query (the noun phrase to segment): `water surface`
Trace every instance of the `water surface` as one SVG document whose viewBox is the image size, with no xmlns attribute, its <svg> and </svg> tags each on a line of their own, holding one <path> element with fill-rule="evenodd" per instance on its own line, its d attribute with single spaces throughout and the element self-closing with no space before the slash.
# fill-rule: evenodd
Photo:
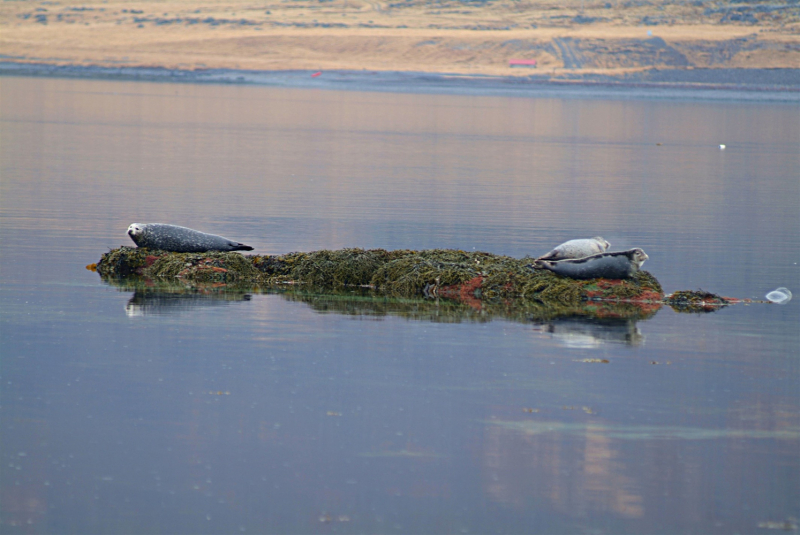
<svg viewBox="0 0 800 535">
<path fill-rule="evenodd" d="M 678 314 L 667 308 L 639 322 L 589 322 L 566 318 L 545 323 L 448 304 L 283 292 L 184 294 L 109 285 L 84 268 L 110 248 L 130 243 L 124 232 L 130 222 L 170 222 L 236 238 L 263 254 L 350 247 L 475 249 L 520 257 L 541 254 L 568 238 L 603 235 L 616 250 L 642 246 L 651 258 L 645 266 L 668 291 L 700 288 L 728 296 L 758 298 L 781 285 L 800 292 L 800 126 L 796 104 L 459 96 L 0 77 L 0 400 L 0 520 L 3 533 L 738 533 L 753 533 L 800 518 L 800 314 L 796 299 L 785 305 L 740 305 L 704 315 Z"/>
</svg>

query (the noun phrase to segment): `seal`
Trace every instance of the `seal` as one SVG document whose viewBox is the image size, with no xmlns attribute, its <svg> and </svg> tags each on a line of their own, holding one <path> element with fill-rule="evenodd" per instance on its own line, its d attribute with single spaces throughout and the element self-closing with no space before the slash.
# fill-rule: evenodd
<svg viewBox="0 0 800 535">
<path fill-rule="evenodd" d="M 569 259 L 577 259 L 605 252 L 611 244 L 599 236 L 589 239 L 577 239 L 568 241 L 558 246 L 551 251 L 536 260 L 546 260 L 555 261 Z"/>
<path fill-rule="evenodd" d="M 557 261 L 537 260 L 534 264 L 534 269 L 547 269 L 559 275 L 582 280 L 598 278 L 611 279 L 623 279 L 632 277 L 649 257 L 641 248 L 635 248 L 627 251 L 595 254 L 584 258 Z"/>
<path fill-rule="evenodd" d="M 248 252 L 254 248 L 217 235 L 209 234 L 188 228 L 174 225 L 157 223 L 133 223 L 128 228 L 127 233 L 138 247 L 183 253 L 192 252 L 222 251 L 226 252 L 243 250 Z"/>
</svg>

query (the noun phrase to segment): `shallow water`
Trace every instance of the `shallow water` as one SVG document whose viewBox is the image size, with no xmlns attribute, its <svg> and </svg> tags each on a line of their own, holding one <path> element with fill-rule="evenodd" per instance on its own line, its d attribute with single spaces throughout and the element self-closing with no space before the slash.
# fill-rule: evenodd
<svg viewBox="0 0 800 535">
<path fill-rule="evenodd" d="M 298 292 L 195 295 L 117 288 L 83 268 L 110 248 L 129 243 L 124 231 L 131 222 L 170 222 L 228 236 L 269 254 L 346 247 L 475 249 L 516 256 L 541 254 L 568 238 L 602 235 L 618 250 L 641 246 L 650 257 L 645 266 L 668 291 L 700 288 L 724 295 L 760 299 L 776 288 L 800 289 L 800 123 L 796 104 L 490 97 L 346 92 L 238 86 L 188 85 L 0 77 L 0 386 L 0 520 L 3 533 L 522 533 L 751 533 L 800 519 L 800 310 L 798 303 L 739 305 L 701 316 L 664 310 L 639 323 L 589 323 L 566 318 L 544 324 L 443 303 L 307 295 Z"/>
</svg>

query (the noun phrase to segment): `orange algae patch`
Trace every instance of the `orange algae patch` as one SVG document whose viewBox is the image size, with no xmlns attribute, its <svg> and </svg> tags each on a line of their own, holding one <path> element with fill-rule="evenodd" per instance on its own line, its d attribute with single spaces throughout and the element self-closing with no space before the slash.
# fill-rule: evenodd
<svg viewBox="0 0 800 535">
<path fill-rule="evenodd" d="M 479 296 L 484 277 L 477 276 L 462 284 L 444 286 L 435 288 L 433 293 L 438 296 L 458 300 L 477 309 L 481 309 L 482 302 Z"/>
<path fill-rule="evenodd" d="M 606 301 L 623 303 L 652 304 L 661 304 L 664 296 L 663 292 L 658 281 L 646 272 L 638 272 L 633 279 L 625 280 L 596 279 L 586 282 L 581 296 L 588 301 Z"/>
</svg>

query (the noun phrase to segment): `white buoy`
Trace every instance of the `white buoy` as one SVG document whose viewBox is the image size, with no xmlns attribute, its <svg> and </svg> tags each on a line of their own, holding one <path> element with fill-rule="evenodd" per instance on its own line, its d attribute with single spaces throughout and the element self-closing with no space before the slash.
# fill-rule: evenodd
<svg viewBox="0 0 800 535">
<path fill-rule="evenodd" d="M 720 150 L 725 150 L 726 146 L 725 144 L 720 144 L 719 147 Z"/>
<path fill-rule="evenodd" d="M 784 304 L 788 303 L 792 299 L 792 295 L 791 291 L 784 287 L 781 287 L 768 293 L 766 296 L 766 299 L 773 303 L 780 304 Z"/>
</svg>

